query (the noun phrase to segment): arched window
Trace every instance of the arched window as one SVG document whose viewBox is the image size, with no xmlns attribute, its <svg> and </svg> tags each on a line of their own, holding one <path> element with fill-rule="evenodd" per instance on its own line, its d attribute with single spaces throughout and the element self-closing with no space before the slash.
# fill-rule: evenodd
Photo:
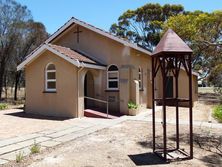
<svg viewBox="0 0 222 167">
<path fill-rule="evenodd" d="M 139 89 L 142 90 L 143 90 L 143 72 L 142 68 L 139 67 L 138 74 L 138 75 Z"/>
<path fill-rule="evenodd" d="M 109 66 L 107 73 L 107 89 L 112 90 L 118 90 L 119 88 L 119 74 L 117 66 L 113 65 Z"/>
<path fill-rule="evenodd" d="M 54 64 L 50 63 L 46 66 L 45 75 L 45 82 L 46 80 L 45 85 L 45 90 L 48 91 L 52 92 L 56 91 L 56 69 Z"/>
</svg>

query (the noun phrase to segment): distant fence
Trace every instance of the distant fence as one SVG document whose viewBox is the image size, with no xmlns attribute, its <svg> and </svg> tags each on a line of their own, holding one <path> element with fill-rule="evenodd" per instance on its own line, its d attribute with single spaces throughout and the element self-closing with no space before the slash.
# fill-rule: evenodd
<svg viewBox="0 0 222 167">
<path fill-rule="evenodd" d="M 214 87 L 198 87 L 198 93 L 216 93 L 214 91 Z"/>
</svg>

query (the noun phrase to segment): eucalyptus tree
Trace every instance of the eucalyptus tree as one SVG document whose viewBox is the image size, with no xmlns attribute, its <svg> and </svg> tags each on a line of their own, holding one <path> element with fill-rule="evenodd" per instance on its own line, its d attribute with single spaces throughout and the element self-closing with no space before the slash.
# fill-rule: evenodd
<svg viewBox="0 0 222 167">
<path fill-rule="evenodd" d="M 38 22 L 33 21 L 31 13 L 27 8 L 27 7 L 20 4 L 13 0 L 0 0 L 0 100 L 1 100 L 3 88 L 4 84 L 7 89 L 8 84 L 15 87 L 14 92 L 14 99 L 17 100 L 17 90 L 18 86 L 21 81 L 22 73 L 21 71 L 17 72 L 16 69 L 17 65 L 23 61 L 25 57 L 34 49 L 42 43 L 49 36 L 43 24 Z"/>
<path fill-rule="evenodd" d="M 203 75 L 203 78 L 208 77 L 212 74 L 212 76 L 218 74 L 222 73 L 222 67 L 221 69 L 222 59 L 222 11 L 217 11 L 210 13 L 206 13 L 198 11 L 194 12 L 190 12 L 184 15 L 179 15 L 171 17 L 166 22 L 163 27 L 165 32 L 168 28 L 171 28 L 188 43 L 194 52 L 193 55 L 193 69 L 204 71 L 206 75 Z M 210 77 L 213 84 L 217 83 L 217 84 L 222 85 L 222 80 L 216 79 L 222 75 L 218 75 L 218 77 Z"/>
<path fill-rule="evenodd" d="M 9 61 L 13 56 L 13 51 L 17 45 L 19 43 L 17 43 L 19 36 L 19 30 L 17 29 L 17 25 L 18 25 L 22 22 L 26 22 L 32 18 L 30 12 L 27 8 L 26 6 L 23 6 L 13 0 L 0 0 L 0 100 L 2 96 L 4 77 L 6 70 L 6 65 L 7 67 Z"/>
<path fill-rule="evenodd" d="M 17 26 L 17 27 L 20 32 L 18 37 L 19 37 L 17 42 L 18 44 L 14 50 L 13 59 L 11 60 L 12 68 L 12 78 L 14 85 L 14 100 L 17 100 L 17 89 L 19 84 L 20 84 L 22 77 L 22 71 L 16 71 L 16 69 L 17 65 L 21 63 L 24 59 L 26 56 L 47 39 L 48 35 L 48 34 L 46 31 L 45 27 L 42 23 L 38 22 L 34 22 L 33 20 L 29 20 L 29 21 L 23 23 Z"/>
<path fill-rule="evenodd" d="M 121 15 L 118 20 L 118 23 L 115 23 L 111 26 L 110 31 L 112 33 L 123 38 L 125 38 L 147 49 L 152 50 L 156 46 L 160 39 L 160 34 L 162 30 L 162 25 L 170 16 L 174 16 L 185 12 L 183 6 L 181 5 L 171 5 L 167 4 L 162 6 L 158 4 L 149 3 L 135 10 L 128 10 Z"/>
</svg>

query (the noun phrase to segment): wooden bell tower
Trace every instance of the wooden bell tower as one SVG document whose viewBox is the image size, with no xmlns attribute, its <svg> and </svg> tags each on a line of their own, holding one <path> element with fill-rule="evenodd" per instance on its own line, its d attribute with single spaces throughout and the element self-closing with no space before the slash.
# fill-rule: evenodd
<svg viewBox="0 0 222 167">
<path fill-rule="evenodd" d="M 192 104 L 192 74 L 191 59 L 192 51 L 186 44 L 173 30 L 169 29 L 164 35 L 155 49 L 152 55 L 152 103 L 153 109 L 152 113 L 153 131 L 153 152 L 167 161 L 182 159 L 193 159 L 193 127 Z M 190 149 L 189 154 L 180 148 L 180 141 L 179 134 L 180 136 L 179 119 L 179 104 L 188 102 L 189 106 L 189 141 Z M 167 124 L 166 120 L 167 112 L 167 106 L 170 105 L 175 107 L 176 115 L 176 135 L 176 144 L 175 148 L 169 148 L 167 144 Z M 158 103 L 162 105 L 163 121 L 162 123 L 163 127 L 163 140 L 159 149 L 156 143 L 156 133 L 155 104 Z M 188 83 L 184 83 L 184 85 L 189 86 L 189 98 L 180 98 L 179 94 L 179 90 L 178 80 L 180 73 L 181 68 L 184 68 L 186 72 L 188 80 Z M 160 91 L 162 92 L 161 97 L 155 97 L 155 80 L 159 71 L 162 79 L 162 87 Z M 170 83 L 168 78 L 169 74 L 173 79 L 175 86 L 173 89 L 174 94 L 169 95 L 169 89 L 170 89 L 167 85 Z"/>
</svg>

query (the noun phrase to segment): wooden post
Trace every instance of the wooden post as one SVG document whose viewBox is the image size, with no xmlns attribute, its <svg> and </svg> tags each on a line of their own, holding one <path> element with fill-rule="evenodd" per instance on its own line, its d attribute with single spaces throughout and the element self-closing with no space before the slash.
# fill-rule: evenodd
<svg viewBox="0 0 222 167">
<path fill-rule="evenodd" d="M 191 58 L 191 54 L 188 55 L 188 59 L 189 75 L 189 113 L 190 121 L 189 119 L 190 123 L 190 157 L 192 160 L 193 156 L 193 120 L 192 105 L 192 69 L 191 62 L 192 62 Z"/>
<path fill-rule="evenodd" d="M 180 68 L 179 70 L 180 67 L 178 67 L 178 59 L 176 56 L 175 61 L 175 72 L 176 70 L 175 75 L 176 88 L 175 86 L 176 92 L 175 90 L 176 98 L 175 96 L 176 100 L 176 148 L 179 149 L 179 113 L 178 98 L 178 80 Z"/>
<path fill-rule="evenodd" d="M 167 134 L 166 127 L 166 72 L 165 74 L 166 70 L 166 65 L 165 58 L 163 58 L 162 61 L 163 65 L 162 76 L 163 80 L 162 99 L 163 115 L 163 147 L 164 145 L 163 151 L 164 155 L 164 159 L 167 160 L 167 136 L 166 132 Z"/>
<path fill-rule="evenodd" d="M 152 109 L 153 107 L 152 112 L 152 120 L 153 136 L 153 151 L 154 153 L 156 148 L 155 147 L 155 100 L 154 102 L 155 96 L 155 84 L 154 86 L 155 82 L 155 75 L 154 77 L 155 73 L 155 69 L 156 70 L 154 66 L 154 57 L 152 57 Z"/>
</svg>

